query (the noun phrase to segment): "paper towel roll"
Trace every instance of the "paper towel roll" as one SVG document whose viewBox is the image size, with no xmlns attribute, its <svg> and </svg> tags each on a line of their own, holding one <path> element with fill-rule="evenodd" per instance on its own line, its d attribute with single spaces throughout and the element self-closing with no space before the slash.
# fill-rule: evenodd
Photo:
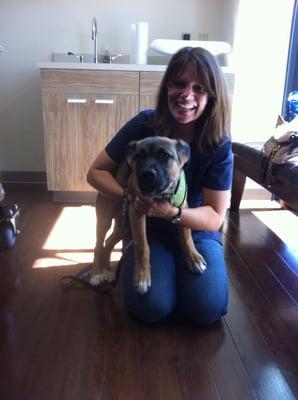
<svg viewBox="0 0 298 400">
<path fill-rule="evenodd" d="M 131 24 L 130 31 L 131 29 L 131 64 L 146 64 L 147 62 L 148 37 L 148 23 L 144 22 L 138 22 L 140 23 Z"/>
</svg>

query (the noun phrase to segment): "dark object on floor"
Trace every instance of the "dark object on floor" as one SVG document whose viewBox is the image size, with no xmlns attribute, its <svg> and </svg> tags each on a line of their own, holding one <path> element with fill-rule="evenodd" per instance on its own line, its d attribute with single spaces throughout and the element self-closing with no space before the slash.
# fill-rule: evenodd
<svg viewBox="0 0 298 400">
<path fill-rule="evenodd" d="M 16 218 L 19 214 L 19 207 L 15 204 L 13 205 L 0 205 L 0 250 L 8 249 L 14 246 L 16 240 L 16 236 L 19 234 L 19 230 L 16 227 Z M 5 197 L 5 193 L 2 185 L 0 182 L 0 203 Z"/>
<path fill-rule="evenodd" d="M 266 166 L 267 162 L 266 156 L 262 150 L 264 143 L 262 142 L 247 143 L 245 144 L 234 142 L 232 147 L 234 156 L 234 172 L 232 190 L 231 207 L 229 208 L 233 211 L 238 211 L 244 188 L 246 177 L 248 177 L 263 187 L 282 200 L 294 210 L 298 212 L 298 166 L 293 164 L 275 165 L 272 169 L 272 178 L 269 185 L 268 183 L 264 168 Z"/>
<path fill-rule="evenodd" d="M 112 291 L 116 285 L 118 281 L 120 268 L 118 269 L 115 281 L 111 282 L 105 282 L 100 285 L 93 285 L 90 281 L 91 276 L 92 264 L 88 264 L 75 275 L 68 275 L 62 276 L 60 280 L 60 284 L 62 289 L 67 289 L 81 287 L 85 287 L 93 290 L 99 293 L 108 293 Z"/>
</svg>

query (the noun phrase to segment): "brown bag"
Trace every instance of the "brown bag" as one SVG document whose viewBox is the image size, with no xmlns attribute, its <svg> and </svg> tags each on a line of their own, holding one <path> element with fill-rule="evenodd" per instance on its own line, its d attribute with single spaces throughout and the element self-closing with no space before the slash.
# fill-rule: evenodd
<svg viewBox="0 0 298 400">
<path fill-rule="evenodd" d="M 298 166 L 298 115 L 290 122 L 285 122 L 281 116 L 279 116 L 277 122 L 274 135 L 272 136 L 265 142 L 262 150 L 266 157 L 263 165 L 262 172 L 267 187 L 270 188 L 275 181 L 274 170 L 274 166 L 281 165 Z"/>
<path fill-rule="evenodd" d="M 268 159 L 269 163 L 278 164 L 283 164 L 290 163 L 298 165 L 298 115 L 290 122 L 285 122 L 281 116 L 279 116 L 276 126 L 274 135 L 270 137 L 270 139 L 265 142 L 263 147 L 263 151 Z"/>
</svg>

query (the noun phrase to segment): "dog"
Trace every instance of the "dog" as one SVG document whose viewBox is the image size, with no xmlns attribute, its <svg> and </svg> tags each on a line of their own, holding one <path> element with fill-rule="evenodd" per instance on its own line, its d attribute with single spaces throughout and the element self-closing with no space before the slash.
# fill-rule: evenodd
<svg viewBox="0 0 298 400">
<path fill-rule="evenodd" d="M 146 216 L 137 213 L 134 206 L 135 197 L 140 193 L 152 199 L 157 200 L 165 199 L 173 203 L 173 199 L 181 190 L 181 182 L 184 175 L 183 167 L 190 158 L 190 149 L 188 144 L 182 140 L 177 140 L 159 136 L 154 136 L 137 141 L 133 141 L 128 144 L 126 155 L 126 162 L 122 162 L 116 171 L 115 178 L 122 187 L 126 187 L 127 197 L 128 218 L 135 252 L 134 286 L 140 294 L 146 293 L 151 286 L 150 253 L 146 233 Z M 124 234 L 123 213 L 119 204 L 98 194 L 96 202 L 97 222 L 97 241 L 95 250 L 90 282 L 93 285 L 97 286 L 107 282 L 114 282 L 118 271 L 110 263 L 110 255 L 116 243 L 123 239 Z M 180 242 L 186 257 L 187 263 L 191 271 L 201 274 L 206 268 L 206 263 L 202 255 L 197 252 L 193 242 L 190 229 L 178 224 Z M 113 231 L 109 238 L 105 241 L 106 234 L 111 225 L 113 217 L 115 221 Z M 187 207 L 186 193 L 183 194 L 180 206 Z"/>
</svg>

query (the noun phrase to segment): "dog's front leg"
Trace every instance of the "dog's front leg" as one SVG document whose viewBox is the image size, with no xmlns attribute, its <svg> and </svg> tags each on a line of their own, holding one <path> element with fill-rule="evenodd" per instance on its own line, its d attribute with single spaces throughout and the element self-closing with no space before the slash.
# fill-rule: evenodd
<svg viewBox="0 0 298 400">
<path fill-rule="evenodd" d="M 95 286 L 97 286 L 105 282 L 111 282 L 115 280 L 115 271 L 110 270 L 109 265 L 109 253 L 107 256 L 104 247 L 104 242 L 107 232 L 111 225 L 114 208 L 113 204 L 105 198 L 98 194 L 96 201 L 96 214 L 97 218 L 96 235 L 96 246 L 94 252 L 94 258 L 92 266 L 91 276 L 90 283 Z"/>
<path fill-rule="evenodd" d="M 191 271 L 196 273 L 199 272 L 201 273 L 205 271 L 207 264 L 203 256 L 196 250 L 191 234 L 191 230 L 188 228 L 181 226 L 179 226 L 180 236 L 180 240 L 181 246 L 184 252 L 189 267 Z"/>
<path fill-rule="evenodd" d="M 151 277 L 150 256 L 150 252 L 146 232 L 146 219 L 145 215 L 139 215 L 135 210 L 132 203 L 129 208 L 129 217 L 131 230 L 134 246 L 135 258 L 134 281 L 134 285 L 139 293 L 142 294 L 146 293 L 151 285 Z"/>
</svg>

